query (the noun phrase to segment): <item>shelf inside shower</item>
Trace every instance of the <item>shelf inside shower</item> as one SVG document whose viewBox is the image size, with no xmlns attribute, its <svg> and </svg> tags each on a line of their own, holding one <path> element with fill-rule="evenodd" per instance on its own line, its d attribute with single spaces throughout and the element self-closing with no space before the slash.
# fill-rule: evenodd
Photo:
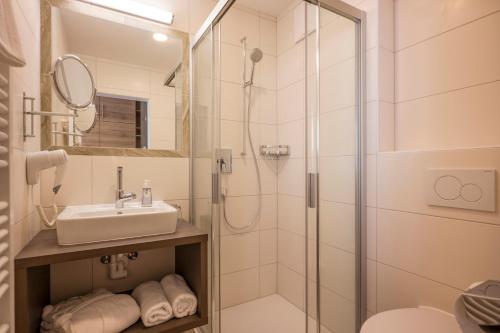
<svg viewBox="0 0 500 333">
<path fill-rule="evenodd" d="M 281 157 L 286 157 L 290 155 L 290 146 L 288 145 L 261 145 L 260 148 L 260 155 L 265 157 L 277 159 Z"/>
</svg>

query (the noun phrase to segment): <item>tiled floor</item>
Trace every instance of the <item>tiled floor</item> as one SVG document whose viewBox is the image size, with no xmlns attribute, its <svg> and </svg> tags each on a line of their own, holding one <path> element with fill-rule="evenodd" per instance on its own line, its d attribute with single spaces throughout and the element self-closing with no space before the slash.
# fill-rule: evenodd
<svg viewBox="0 0 500 333">
<path fill-rule="evenodd" d="M 305 319 L 304 312 L 293 305 L 277 294 L 272 295 L 222 310 L 222 333 L 305 333 Z"/>
</svg>

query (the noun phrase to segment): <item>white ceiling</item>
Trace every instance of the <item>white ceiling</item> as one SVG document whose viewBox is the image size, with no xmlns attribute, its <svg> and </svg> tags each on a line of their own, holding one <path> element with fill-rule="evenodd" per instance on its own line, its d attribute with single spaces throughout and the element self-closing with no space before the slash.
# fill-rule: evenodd
<svg viewBox="0 0 500 333">
<path fill-rule="evenodd" d="M 113 60 L 162 70 L 166 75 L 175 69 L 182 59 L 182 44 L 179 39 L 171 38 L 167 41 L 161 43 L 153 40 L 151 31 L 87 15 L 61 8 L 61 16 L 63 28 L 66 36 L 66 42 L 70 52 L 84 54 Z"/>
<path fill-rule="evenodd" d="M 237 0 L 235 5 L 240 5 L 266 14 L 272 16 L 276 17 L 283 12 L 283 10 L 287 8 L 291 3 L 296 2 L 296 0 Z"/>
</svg>

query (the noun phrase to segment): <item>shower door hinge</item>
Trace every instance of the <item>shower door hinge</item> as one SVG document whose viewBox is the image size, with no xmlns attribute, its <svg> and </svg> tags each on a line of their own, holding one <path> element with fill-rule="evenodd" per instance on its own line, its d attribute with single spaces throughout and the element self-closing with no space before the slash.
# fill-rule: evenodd
<svg viewBox="0 0 500 333">
<path fill-rule="evenodd" d="M 307 204 L 308 208 L 316 208 L 317 206 L 317 186 L 318 174 L 316 173 L 308 173 L 307 176 L 307 187 L 306 192 Z"/>
</svg>

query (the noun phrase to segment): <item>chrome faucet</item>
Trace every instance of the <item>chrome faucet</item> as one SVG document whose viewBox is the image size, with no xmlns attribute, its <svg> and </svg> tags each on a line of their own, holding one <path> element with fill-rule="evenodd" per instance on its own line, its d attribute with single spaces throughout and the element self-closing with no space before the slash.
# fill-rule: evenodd
<svg viewBox="0 0 500 333">
<path fill-rule="evenodd" d="M 136 198 L 136 194 L 131 192 L 130 193 L 124 192 L 123 187 L 123 168 L 122 166 L 118 166 L 117 171 L 117 183 L 116 198 L 115 207 L 118 208 L 123 208 L 126 201 L 128 201 L 132 200 Z"/>
</svg>

